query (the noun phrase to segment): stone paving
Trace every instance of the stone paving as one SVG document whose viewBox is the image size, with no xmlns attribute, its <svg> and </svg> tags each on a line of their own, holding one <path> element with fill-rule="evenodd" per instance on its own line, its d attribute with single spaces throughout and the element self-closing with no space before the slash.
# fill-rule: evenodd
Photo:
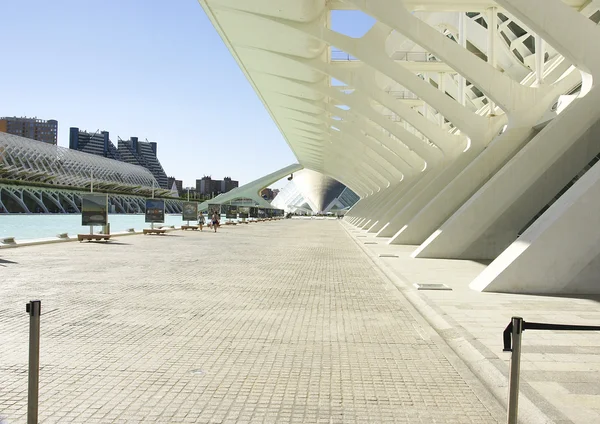
<svg viewBox="0 0 600 424">
<path fill-rule="evenodd" d="M 41 334 L 40 422 L 47 423 L 251 423 L 497 423 L 505 420 L 499 403 L 385 276 L 379 272 L 338 222 L 285 220 L 223 228 L 217 233 L 175 232 L 165 236 L 126 236 L 109 243 L 70 243 L 1 250 L 0 254 L 0 414 L 9 424 L 26 422 L 28 317 L 24 305 L 35 297 L 42 300 Z"/>
<path fill-rule="evenodd" d="M 472 261 L 436 259 L 413 259 L 409 255 L 417 246 L 387 245 L 387 238 L 377 238 L 348 224 L 344 224 L 354 239 L 386 273 L 397 276 L 397 284 L 400 290 L 413 304 L 420 305 L 419 311 L 430 311 L 428 319 L 449 344 L 460 353 L 471 369 L 477 369 L 489 388 L 501 399 L 506 398 L 508 369 L 510 354 L 502 351 L 502 333 L 512 316 L 522 316 L 526 321 L 561 324 L 600 325 L 600 297 L 572 296 L 542 296 L 475 292 L 467 286 L 487 265 Z M 543 422 L 587 424 L 600 422 L 600 332 L 529 331 L 524 332 L 522 349 L 520 418 L 537 407 L 546 418 L 532 415 L 522 421 L 526 423 Z M 417 291 L 412 283 L 442 283 L 451 287 L 453 291 Z M 398 257 L 378 257 L 383 254 Z"/>
</svg>

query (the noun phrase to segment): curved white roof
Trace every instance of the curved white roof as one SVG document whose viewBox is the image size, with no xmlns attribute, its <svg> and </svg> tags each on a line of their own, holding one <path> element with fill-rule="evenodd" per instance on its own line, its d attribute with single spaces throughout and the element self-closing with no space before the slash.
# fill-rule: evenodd
<svg viewBox="0 0 600 424">
<path fill-rule="evenodd" d="M 133 192 L 159 187 L 153 175 L 146 168 L 102 157 L 97 155 L 89 154 L 34 140 L 0 132 L 0 177 L 10 179 L 47 183 L 57 185 L 79 187 L 88 187 L 93 176 L 94 187 Z"/>
</svg>

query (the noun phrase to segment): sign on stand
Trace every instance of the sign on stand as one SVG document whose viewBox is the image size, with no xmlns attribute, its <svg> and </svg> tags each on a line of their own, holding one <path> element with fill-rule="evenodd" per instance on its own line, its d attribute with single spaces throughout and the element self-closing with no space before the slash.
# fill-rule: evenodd
<svg viewBox="0 0 600 424">
<path fill-rule="evenodd" d="M 164 223 L 165 213 L 165 204 L 164 200 L 160 199 L 146 199 L 146 205 L 145 222 L 154 224 L 155 223 Z"/>
<path fill-rule="evenodd" d="M 207 205 L 209 220 L 213 213 L 217 213 L 217 215 L 220 215 L 221 213 L 221 205 L 219 204 L 208 204 L 208 207 Z"/>
<path fill-rule="evenodd" d="M 239 206 L 238 209 L 238 217 L 244 219 L 249 218 L 250 208 L 251 207 L 243 206 Z"/>
<path fill-rule="evenodd" d="M 93 234 L 93 226 L 107 226 L 108 222 L 108 198 L 107 194 L 90 194 L 92 193 L 82 195 L 82 226 L 90 226 L 90 234 Z"/>
<path fill-rule="evenodd" d="M 237 217 L 238 208 L 237 205 L 222 205 L 222 210 L 225 214 L 227 219 L 236 219 Z"/>
<path fill-rule="evenodd" d="M 187 221 L 189 226 L 189 221 L 196 221 L 198 218 L 198 203 L 194 202 L 185 202 L 183 203 L 182 214 L 182 220 Z"/>
</svg>

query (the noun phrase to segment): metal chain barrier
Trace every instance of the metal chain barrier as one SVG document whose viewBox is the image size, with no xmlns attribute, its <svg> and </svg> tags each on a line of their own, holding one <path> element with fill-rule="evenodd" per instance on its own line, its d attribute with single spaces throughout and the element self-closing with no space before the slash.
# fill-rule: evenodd
<svg viewBox="0 0 600 424">
<path fill-rule="evenodd" d="M 520 369 L 521 350 L 522 334 L 524 330 L 547 330 L 570 331 L 600 331 L 600 326 L 569 325 L 528 322 L 524 321 L 522 317 L 512 317 L 511 321 L 503 332 L 503 338 L 504 346 L 503 351 L 508 352 L 512 352 L 510 361 L 509 376 L 509 385 L 507 415 L 507 424 L 517 424 L 518 418 L 518 401 L 519 391 Z"/>
</svg>

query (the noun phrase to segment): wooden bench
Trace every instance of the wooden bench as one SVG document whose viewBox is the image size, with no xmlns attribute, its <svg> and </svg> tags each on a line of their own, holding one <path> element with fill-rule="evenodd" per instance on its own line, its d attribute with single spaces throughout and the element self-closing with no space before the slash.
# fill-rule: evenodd
<svg viewBox="0 0 600 424">
<path fill-rule="evenodd" d="M 181 228 L 181 230 L 198 230 L 199 227 L 194 225 L 182 225 Z"/>
<path fill-rule="evenodd" d="M 111 237 L 111 235 L 107 234 L 78 234 L 77 237 L 80 242 L 85 240 L 90 241 L 102 241 L 100 240 L 108 241 Z"/>
<path fill-rule="evenodd" d="M 166 233 L 166 229 L 162 229 L 162 228 L 160 229 L 143 229 L 143 233 L 144 235 L 149 234 L 158 234 L 156 235 L 164 234 Z"/>
</svg>

